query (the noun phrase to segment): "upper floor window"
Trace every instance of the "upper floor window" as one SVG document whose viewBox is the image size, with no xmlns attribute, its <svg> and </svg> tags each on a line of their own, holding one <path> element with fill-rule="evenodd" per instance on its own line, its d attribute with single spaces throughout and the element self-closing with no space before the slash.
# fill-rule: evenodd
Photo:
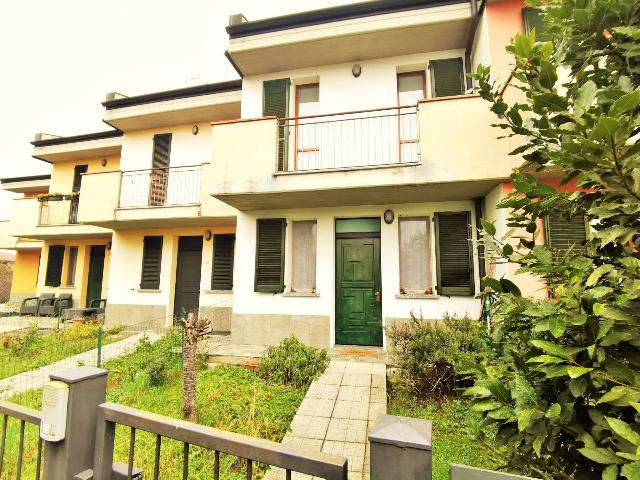
<svg viewBox="0 0 640 480">
<path fill-rule="evenodd" d="M 426 97 L 426 76 L 424 71 L 415 71 L 417 72 L 401 73 L 397 74 L 398 98 L 398 105 L 416 105 L 418 101 Z"/>
<path fill-rule="evenodd" d="M 434 98 L 461 95 L 464 93 L 464 75 L 462 58 L 454 58 L 435 60 L 431 60 L 429 63 L 431 86 L 431 96 Z"/>
<path fill-rule="evenodd" d="M 550 36 L 546 33 L 546 29 L 544 23 L 544 14 L 538 9 L 528 7 L 523 9 L 522 8 L 522 13 L 525 31 L 527 35 L 535 28 L 536 32 L 536 41 L 546 41 L 550 40 Z"/>
<path fill-rule="evenodd" d="M 426 75 L 424 71 L 415 71 L 417 72 L 400 73 L 397 75 L 398 101 L 398 106 L 405 106 L 410 108 L 401 109 L 398 113 L 399 161 L 402 162 L 414 162 L 418 161 L 419 152 L 418 135 L 418 121 L 415 107 L 419 100 L 426 98 Z"/>
<path fill-rule="evenodd" d="M 303 118 L 314 116 L 320 114 L 319 101 L 319 83 L 296 85 L 295 105 L 296 129 L 295 169 L 301 169 L 306 170 L 319 168 L 321 131 L 320 125 L 311 118 Z"/>
</svg>

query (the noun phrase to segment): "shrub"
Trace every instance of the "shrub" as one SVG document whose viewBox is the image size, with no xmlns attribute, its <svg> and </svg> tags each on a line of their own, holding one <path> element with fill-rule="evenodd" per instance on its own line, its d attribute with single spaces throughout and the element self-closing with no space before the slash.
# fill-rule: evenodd
<svg viewBox="0 0 640 480">
<path fill-rule="evenodd" d="M 392 345 L 391 356 L 393 365 L 397 368 L 396 385 L 414 396 L 450 394 L 465 383 L 464 374 L 475 368 L 482 345 L 483 324 L 476 320 L 472 320 L 467 317 L 459 318 L 446 316 L 441 320 L 430 321 L 418 318 L 411 312 L 411 322 L 391 327 L 388 333 Z"/>
<path fill-rule="evenodd" d="M 266 356 L 260 361 L 258 370 L 259 375 L 266 380 L 285 385 L 289 385 L 299 388 L 306 387 L 325 370 L 329 362 L 326 350 L 320 350 L 303 345 L 296 337 L 292 336 L 282 341 L 279 345 L 268 347 Z"/>
<path fill-rule="evenodd" d="M 153 356 L 150 359 L 144 370 L 147 376 L 149 386 L 155 387 L 162 385 L 166 382 L 170 365 L 167 357 Z"/>
<path fill-rule="evenodd" d="M 590 2 L 552 0 L 534 3 L 543 8 L 551 42 L 535 42 L 535 33 L 515 36 L 508 50 L 515 55 L 512 91 L 521 90 L 519 103 L 507 103 L 483 66 L 476 75 L 482 97 L 490 101 L 506 137 L 517 136 L 522 145 L 511 153 L 527 159 L 526 172 L 513 173 L 514 192 L 499 205 L 512 211 L 508 223 L 519 234 L 496 239 L 496 226 L 483 221 L 485 251 L 498 262 L 512 262 L 521 272 L 536 275 L 547 284 L 551 299 L 526 299 L 511 282 L 489 278 L 482 283 L 498 296 L 495 312 L 496 327 L 492 339 L 495 351 L 481 367 L 476 384 L 467 391 L 484 420 L 477 432 L 481 434 L 490 423 L 498 427 L 497 444 L 507 446 L 509 466 L 527 474 L 561 480 L 640 478 L 640 145 L 637 134 L 640 123 L 640 18 L 637 0 L 601 0 Z M 558 251 L 536 242 L 536 225 L 551 213 L 583 220 L 590 226 L 587 241 L 570 251 Z M 546 174 L 562 176 L 559 186 L 574 183 L 573 194 L 538 179 Z"/>
</svg>

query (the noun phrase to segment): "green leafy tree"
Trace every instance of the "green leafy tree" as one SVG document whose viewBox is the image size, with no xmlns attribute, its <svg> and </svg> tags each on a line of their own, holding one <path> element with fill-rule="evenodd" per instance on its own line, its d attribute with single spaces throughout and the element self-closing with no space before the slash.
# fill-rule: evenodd
<svg viewBox="0 0 640 480">
<path fill-rule="evenodd" d="M 513 283 L 505 279 L 484 279 L 485 288 L 496 293 L 491 355 L 486 358 L 474 386 L 465 391 L 485 419 L 475 432 L 480 436 L 487 423 L 498 426 L 498 443 L 506 449 L 509 468 L 533 475 L 561 479 L 640 479 L 640 174 L 640 2 L 629 0 L 553 0 L 533 5 L 543 9 L 549 41 L 535 42 L 535 30 L 529 35 L 517 35 L 506 49 L 513 54 L 515 64 L 508 89 L 491 81 L 489 69 L 481 66 L 475 74 L 481 96 L 489 102 L 507 136 L 518 136 L 523 144 L 511 154 L 524 157 L 525 165 L 513 174 L 514 191 L 499 207 L 510 209 L 511 238 L 495 238 L 495 226 L 483 223 L 485 250 L 497 260 L 519 264 L 519 271 L 532 273 L 547 282 L 550 298 L 538 301 L 523 297 Z M 584 218 L 591 230 L 586 243 L 561 254 L 535 242 L 537 221 L 551 213 Z M 538 180 L 544 174 L 563 177 L 563 183 L 575 182 L 579 191 L 565 194 Z M 504 99 L 514 93 L 515 101 Z"/>
</svg>

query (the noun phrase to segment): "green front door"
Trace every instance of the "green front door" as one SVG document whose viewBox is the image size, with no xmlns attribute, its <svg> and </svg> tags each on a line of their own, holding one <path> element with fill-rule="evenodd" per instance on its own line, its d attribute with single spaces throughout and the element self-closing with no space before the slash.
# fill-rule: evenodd
<svg viewBox="0 0 640 480">
<path fill-rule="evenodd" d="M 341 344 L 382 346 L 382 329 L 380 291 L 380 238 L 338 238 L 336 242 L 336 343 Z"/>
<path fill-rule="evenodd" d="M 102 291 L 103 277 L 105 254 L 105 245 L 95 245 L 90 247 L 90 256 L 88 278 L 87 283 L 86 306 L 87 308 L 91 307 L 92 301 L 101 299 Z"/>
</svg>

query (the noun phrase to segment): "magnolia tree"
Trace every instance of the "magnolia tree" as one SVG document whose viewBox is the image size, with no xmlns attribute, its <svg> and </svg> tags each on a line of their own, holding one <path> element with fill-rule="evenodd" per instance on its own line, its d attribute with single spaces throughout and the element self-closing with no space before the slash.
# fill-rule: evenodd
<svg viewBox="0 0 640 480">
<path fill-rule="evenodd" d="M 475 384 L 465 392 L 472 397 L 473 408 L 482 413 L 484 423 L 475 430 L 480 437 L 488 424 L 497 425 L 497 445 L 507 456 L 510 468 L 527 474 L 557 479 L 640 479 L 640 226 L 640 2 L 629 0 L 550 0 L 540 4 L 551 41 L 535 42 L 535 30 L 529 35 L 517 35 L 508 49 L 516 62 L 507 91 L 520 90 L 519 100 L 510 103 L 504 99 L 505 86 L 492 82 L 488 68 L 480 67 L 475 74 L 481 96 L 488 101 L 507 135 L 520 137 L 523 145 L 511 153 L 527 160 L 526 168 L 513 174 L 514 192 L 499 205 L 512 211 L 509 224 L 519 236 L 497 239 L 494 225 L 483 223 L 485 249 L 498 260 L 518 264 L 519 270 L 538 276 L 546 282 L 550 295 L 546 300 L 525 299 L 511 281 L 485 278 L 484 288 L 497 294 L 490 352 L 479 370 Z M 551 213 L 584 218 L 590 228 L 587 242 L 562 255 L 536 243 L 537 221 Z M 576 183 L 577 191 L 565 194 L 537 180 L 545 171 L 563 177 L 563 183 Z"/>
</svg>

